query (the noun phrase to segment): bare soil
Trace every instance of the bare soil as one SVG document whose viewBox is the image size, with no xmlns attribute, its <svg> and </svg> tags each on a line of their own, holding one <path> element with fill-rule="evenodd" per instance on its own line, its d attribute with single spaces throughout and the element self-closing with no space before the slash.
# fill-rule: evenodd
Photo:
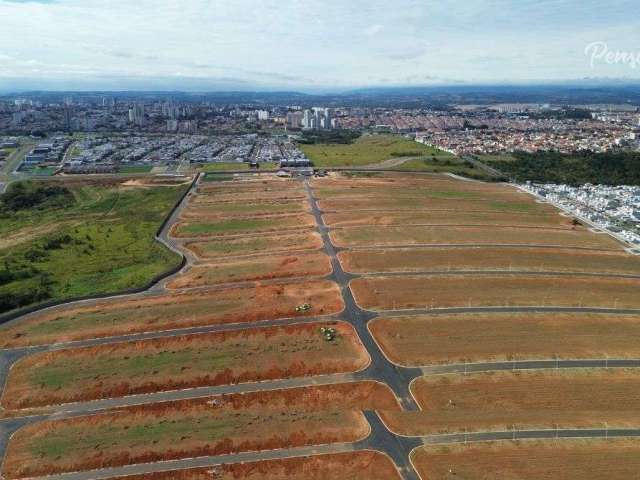
<svg viewBox="0 0 640 480">
<path fill-rule="evenodd" d="M 523 228 L 490 226 L 473 227 L 457 226 L 398 226 L 396 227 L 357 227 L 333 230 L 330 235 L 335 245 L 343 247 L 434 245 L 518 245 L 596 248 L 615 250 L 623 250 L 622 244 L 608 235 L 592 233 L 582 227 L 577 227 L 573 229 L 551 229 L 532 227 Z"/>
<path fill-rule="evenodd" d="M 173 289 L 185 289 L 210 285 L 249 281 L 255 281 L 296 277 L 324 276 L 330 274 L 332 269 L 329 257 L 319 252 L 300 255 L 288 255 L 248 258 L 194 266 L 184 274 L 169 283 L 168 288 Z"/>
<path fill-rule="evenodd" d="M 206 260 L 223 258 L 231 256 L 239 256 L 269 254 L 283 254 L 294 251 L 317 250 L 322 247 L 322 241 L 320 235 L 312 230 L 293 233 L 271 234 L 265 234 L 258 236 L 249 236 L 237 238 L 227 238 L 213 239 L 205 241 L 191 242 L 186 243 L 185 247 L 200 258 Z"/>
<path fill-rule="evenodd" d="M 235 218 L 230 218 L 207 220 L 203 220 L 193 219 L 187 222 L 178 223 L 171 228 L 171 236 L 179 238 L 188 238 L 217 236 L 250 234 L 266 232 L 275 232 L 284 230 L 307 229 L 316 225 L 314 217 L 308 214 L 300 214 L 296 215 L 270 216 Z"/>
<path fill-rule="evenodd" d="M 548 480 L 624 480 L 634 478 L 640 470 L 640 442 L 633 440 L 610 439 L 606 440 L 572 440 L 510 442 L 496 442 L 447 447 L 424 447 L 416 451 L 412 460 L 422 478 L 432 480 L 450 480 L 451 478 L 497 480 L 520 480 L 525 479 Z"/>
<path fill-rule="evenodd" d="M 517 429 L 594 428 L 636 428 L 640 419 L 640 397 L 636 394 L 640 388 L 640 372 L 632 370 L 607 369 L 546 370 L 519 372 L 499 372 L 464 375 L 454 374 L 423 377 L 413 383 L 412 391 L 423 412 L 381 412 L 394 432 L 409 435 L 418 435 L 459 432 L 502 431 Z"/>
<path fill-rule="evenodd" d="M 90 306 L 71 306 L 34 314 L 12 323 L 0 326 L 0 348 L 45 344 L 134 333 L 164 330 L 204 325 L 238 323 L 301 316 L 329 315 L 340 312 L 344 308 L 338 286 L 331 282 L 318 280 L 278 285 L 261 285 L 148 297 L 136 297 L 99 302 Z M 312 304 L 312 309 L 304 314 L 296 313 L 295 307 L 304 303 Z"/>
<path fill-rule="evenodd" d="M 481 274 L 467 275 L 436 275 L 393 277 L 370 277 L 354 279 L 351 283 L 352 290 L 360 307 L 379 311 L 403 309 L 465 307 L 507 306 L 551 306 L 574 307 L 624 308 L 635 309 L 640 308 L 640 279 L 606 277 L 535 275 L 511 275 Z"/>
<path fill-rule="evenodd" d="M 271 328 L 258 328 L 218 333 L 183 336 L 41 353 L 26 357 L 12 366 L 3 395 L 3 407 L 10 409 L 21 409 L 163 391 L 328 374 L 354 372 L 366 367 L 369 358 L 352 327 L 345 323 L 336 323 L 337 337 L 333 342 L 326 341 L 319 329 L 325 324 L 310 324 Z"/>
<path fill-rule="evenodd" d="M 388 211 L 366 212 L 368 211 L 356 212 L 327 213 L 323 216 L 326 224 L 335 228 L 361 226 L 419 225 L 488 225 L 511 226 L 530 226 L 573 227 L 571 219 L 560 215 L 542 214 L 525 215 L 518 213 L 446 210 L 423 212 L 422 211 L 409 213 L 403 212 L 396 212 L 392 210 Z"/>
<path fill-rule="evenodd" d="M 238 452 L 290 448 L 330 443 L 358 441 L 369 433 L 369 426 L 360 411 L 337 409 L 313 411 L 299 410 L 293 404 L 285 410 L 238 410 L 231 412 L 220 410 L 214 405 L 179 411 L 154 411 L 129 414 L 119 412 L 64 420 L 40 422 L 21 429 L 12 437 L 3 466 L 3 477 L 11 479 L 135 464 L 204 456 L 212 456 Z"/>
<path fill-rule="evenodd" d="M 339 258 L 344 269 L 353 273 L 418 272 L 477 271 L 505 270 L 539 272 L 580 272 L 626 274 L 640 274 L 640 257 L 631 255 L 623 251 L 595 251 L 553 248 L 517 247 L 502 248 L 498 247 L 435 247 L 423 249 L 378 249 L 346 251 L 339 253 Z"/>
<path fill-rule="evenodd" d="M 211 480 L 212 472 L 216 472 L 216 479 L 225 480 L 325 480 L 329 479 L 352 480 L 389 480 L 400 479 L 397 470 L 389 458 L 381 453 L 370 451 L 357 452 L 331 455 L 321 455 L 299 458 L 238 464 L 228 464 L 213 468 L 209 468 L 167 472 L 127 477 L 120 477 L 121 480 Z"/>
<path fill-rule="evenodd" d="M 440 364 L 507 361 L 516 360 L 561 359 L 640 358 L 640 346 L 637 341 L 640 336 L 640 316 L 602 314 L 492 313 L 488 314 L 430 315 L 376 319 L 370 325 L 370 329 L 385 353 L 393 362 L 409 366 L 422 366 Z"/>
</svg>

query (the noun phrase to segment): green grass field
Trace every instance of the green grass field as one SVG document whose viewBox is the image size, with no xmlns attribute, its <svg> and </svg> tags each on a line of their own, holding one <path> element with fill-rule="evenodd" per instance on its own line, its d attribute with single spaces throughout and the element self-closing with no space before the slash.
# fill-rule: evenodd
<svg viewBox="0 0 640 480">
<path fill-rule="evenodd" d="M 372 165 L 396 158 L 417 157 L 455 158 L 451 154 L 416 142 L 400 136 L 390 135 L 370 135 L 361 137 L 351 144 L 317 144 L 309 145 L 301 144 L 300 148 L 316 167 L 340 167 Z"/>
<path fill-rule="evenodd" d="M 180 259 L 155 241 L 154 236 L 157 229 L 186 187 L 123 188 L 120 184 L 104 185 L 89 185 L 74 182 L 68 189 L 70 193 L 55 204 L 43 204 L 18 210 L 0 210 L 0 313 L 39 302 L 115 291 L 142 286 L 154 277 L 176 265 Z"/>
<path fill-rule="evenodd" d="M 128 166 L 123 166 L 118 169 L 118 173 L 125 174 L 149 173 L 153 169 L 153 165 L 130 165 Z"/>
<path fill-rule="evenodd" d="M 243 163 L 235 162 L 219 162 L 217 163 L 211 163 L 203 165 L 200 170 L 204 172 L 216 172 L 249 170 L 249 164 L 242 162 Z M 266 170 L 275 169 L 279 166 L 273 162 L 268 162 L 266 163 L 260 163 L 260 170 Z"/>
</svg>

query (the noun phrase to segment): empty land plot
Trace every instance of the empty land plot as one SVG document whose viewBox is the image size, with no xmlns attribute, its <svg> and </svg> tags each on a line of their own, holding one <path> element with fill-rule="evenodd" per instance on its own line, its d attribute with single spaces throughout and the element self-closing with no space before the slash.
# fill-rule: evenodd
<svg viewBox="0 0 640 480">
<path fill-rule="evenodd" d="M 300 377 L 324 374 L 355 372 L 365 367 L 370 360 L 352 327 L 345 323 L 335 323 L 336 339 L 329 343 L 321 333 L 319 324 L 292 325 L 284 327 L 260 328 L 131 342 L 35 354 L 21 360 L 12 367 L 3 396 L 3 406 L 8 409 L 21 409 L 162 391 Z"/>
<path fill-rule="evenodd" d="M 586 272 L 620 274 L 640 274 L 640 257 L 631 255 L 623 251 L 595 251 L 553 248 L 515 247 L 504 248 L 494 247 L 473 247 L 439 248 L 435 247 L 424 249 L 379 249 L 346 251 L 338 254 L 344 270 L 354 273 L 383 272 L 411 272 L 482 271 L 497 270 L 563 272 Z"/>
<path fill-rule="evenodd" d="M 211 480 L 212 470 L 217 472 L 216 479 L 223 480 L 235 480 L 239 479 L 254 480 L 322 480 L 338 478 L 342 480 L 391 480 L 400 479 L 397 469 L 388 457 L 382 453 L 370 451 L 363 451 L 340 454 L 326 455 L 249 463 L 222 465 L 218 467 L 166 472 L 124 477 L 120 477 L 119 480 Z"/>
<path fill-rule="evenodd" d="M 205 205 L 190 205 L 181 213 L 181 219 L 185 220 L 198 219 L 198 220 L 235 217 L 248 217 L 255 218 L 261 216 L 265 216 L 291 214 L 301 213 L 309 210 L 307 201 L 298 200 L 290 202 L 257 202 L 253 202 L 231 203 L 225 203 Z"/>
<path fill-rule="evenodd" d="M 419 211 L 410 213 L 389 211 L 328 213 L 323 217 L 326 224 L 335 228 L 361 226 L 417 225 L 487 225 L 514 226 L 573 227 L 570 219 L 561 215 L 545 214 L 531 214 L 527 215 L 515 213 L 501 212 L 472 212 L 452 210 L 442 210 L 438 211 Z"/>
<path fill-rule="evenodd" d="M 427 308 L 510 306 L 546 306 L 569 307 L 621 308 L 636 309 L 640 308 L 640 279 L 607 277 L 535 275 L 508 275 L 479 274 L 469 275 L 442 274 L 433 275 L 398 277 L 371 277 L 355 279 L 351 283 L 354 296 L 361 307 L 378 311 L 385 310 Z"/>
<path fill-rule="evenodd" d="M 505 431 L 515 428 L 525 429 L 584 428 L 602 428 L 606 425 L 612 428 L 637 427 L 640 416 L 640 398 L 637 394 L 640 384 L 640 372 L 631 370 L 578 369 L 574 370 L 547 370 L 520 372 L 498 372 L 467 375 L 457 374 L 431 376 L 418 379 L 412 385 L 413 394 L 423 410 L 419 412 L 397 412 L 381 411 L 394 432 L 409 435 L 421 435 L 458 432 Z"/>
<path fill-rule="evenodd" d="M 267 201 L 287 201 L 302 200 L 307 198 L 306 193 L 302 190 L 284 190 L 274 189 L 273 191 L 257 192 L 243 192 L 240 189 L 239 193 L 219 194 L 198 194 L 191 198 L 191 203 L 197 205 L 204 205 L 224 203 L 256 202 L 256 199 Z"/>
<path fill-rule="evenodd" d="M 316 224 L 313 216 L 306 214 L 301 215 L 271 216 L 267 217 L 226 219 L 202 221 L 193 220 L 183 223 L 179 223 L 172 228 L 172 236 L 180 238 L 181 237 L 191 238 L 198 237 L 232 235 L 237 235 L 245 233 L 270 232 L 282 230 L 292 230 L 312 227 Z"/>
<path fill-rule="evenodd" d="M 428 198 L 382 196 L 373 195 L 369 197 L 361 197 L 345 199 L 333 199 L 319 200 L 318 205 L 323 212 L 344 212 L 356 210 L 379 210 L 412 211 L 423 210 L 427 211 L 440 210 L 472 211 L 491 212 L 506 212 L 528 214 L 555 214 L 559 213 L 554 207 L 523 198 L 519 201 L 483 199 L 472 200 L 464 199 Z"/>
<path fill-rule="evenodd" d="M 274 235 L 263 235 L 250 237 L 213 239 L 208 241 L 191 242 L 184 244 L 186 248 L 202 259 L 217 259 L 223 256 L 239 256 L 280 253 L 285 253 L 294 251 L 317 250 L 322 247 L 322 240 L 319 234 L 313 230 Z"/>
<path fill-rule="evenodd" d="M 622 246 L 618 241 L 607 235 L 591 233 L 582 228 L 577 228 L 573 230 L 540 228 L 484 226 L 477 227 L 471 226 L 403 226 L 401 227 L 355 227 L 334 230 L 330 233 L 333 243 L 340 247 L 427 245 L 532 245 L 610 249 L 622 250 Z"/>
<path fill-rule="evenodd" d="M 447 175 L 388 172 L 382 173 L 377 172 L 376 177 L 360 177 L 354 178 L 343 175 L 336 175 L 327 177 L 310 179 L 313 188 L 351 188 L 355 189 L 362 188 L 396 189 L 409 188 L 461 190 L 468 191 L 487 192 L 514 191 L 515 189 L 510 185 L 494 183 L 476 182 L 458 179 Z"/>
<path fill-rule="evenodd" d="M 415 451 L 412 460 L 422 478 L 433 480 L 448 480 L 452 478 L 471 479 L 489 479 L 512 480 L 530 479 L 545 480 L 623 480 L 634 478 L 640 470 L 640 441 L 623 439 L 595 440 L 572 439 L 568 440 L 513 442 L 497 442 L 445 447 L 424 447 Z"/>
<path fill-rule="evenodd" d="M 181 289 L 199 287 L 211 285 L 247 281 L 256 281 L 272 279 L 329 275 L 332 270 L 330 258 L 321 252 L 298 255 L 290 255 L 255 257 L 195 266 L 185 273 L 171 281 L 168 286 L 171 289 Z"/>
<path fill-rule="evenodd" d="M 285 191 L 301 191 L 303 190 L 300 182 L 292 180 L 279 180 L 275 181 L 243 181 L 219 183 L 214 185 L 206 184 L 199 184 L 197 192 L 204 194 L 232 194 L 246 192 L 260 192 Z"/>
<path fill-rule="evenodd" d="M 45 344 L 75 340 L 215 324 L 241 323 L 299 316 L 294 307 L 303 303 L 311 303 L 312 309 L 304 315 L 322 315 L 338 313 L 343 307 L 339 289 L 335 283 L 317 280 L 293 284 L 263 285 L 151 297 L 102 302 L 89 306 L 72 306 L 36 314 L 0 327 L 0 347 L 5 347 Z"/>
<path fill-rule="evenodd" d="M 21 429 L 12 437 L 3 466 L 3 476 L 10 479 L 125 465 L 239 452 L 265 450 L 331 443 L 356 441 L 368 435 L 369 427 L 358 408 L 344 409 L 340 406 L 312 411 L 305 408 L 303 398 L 282 409 L 269 409 L 268 404 L 229 411 L 212 405 L 183 406 L 177 409 L 158 404 L 125 412 L 117 412 L 64 420 L 40 422 Z"/>
<path fill-rule="evenodd" d="M 507 313 L 485 314 L 431 315 L 376 319 L 369 325 L 374 337 L 391 361 L 408 366 L 419 366 L 481 362 L 494 362 L 518 360 L 563 359 L 640 358 L 640 348 L 637 341 L 640 336 L 640 316 L 599 314 Z"/>
<path fill-rule="evenodd" d="M 446 186 L 432 188 L 419 186 L 400 186 L 391 188 L 377 187 L 322 187 L 314 189 L 314 195 L 319 199 L 339 199 L 346 200 L 351 199 L 376 197 L 383 198 L 405 198 L 420 199 L 462 200 L 494 200 L 535 203 L 535 199 L 530 195 L 511 188 L 496 188 L 492 190 L 474 190 L 463 188 L 450 188 Z"/>
</svg>

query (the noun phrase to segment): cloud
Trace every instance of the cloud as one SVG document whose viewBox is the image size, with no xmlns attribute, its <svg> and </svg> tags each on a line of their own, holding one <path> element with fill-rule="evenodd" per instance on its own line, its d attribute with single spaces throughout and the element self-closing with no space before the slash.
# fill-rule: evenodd
<svg viewBox="0 0 640 480">
<path fill-rule="evenodd" d="M 637 46 L 638 27 L 629 23 L 629 11 L 635 11 L 636 0 L 610 0 L 606 6 L 595 0 L 396 0 L 391 9 L 388 0 L 287 0 L 192 0 L 181 2 L 171 0 L 59 0 L 48 2 L 0 0 L 0 37 L 2 74 L 25 77 L 48 74 L 69 79 L 86 75 L 125 78 L 190 78 L 231 79 L 249 84 L 283 88 L 308 85 L 339 87 L 361 86 L 370 82 L 401 83 L 434 71 L 438 77 L 474 79 L 487 82 L 497 78 L 577 78 L 592 74 L 582 52 L 586 44 L 600 39 L 627 49 Z M 608 65 L 602 75 L 616 76 L 623 73 L 640 77 L 640 68 L 632 73 Z"/>
<path fill-rule="evenodd" d="M 375 24 L 370 26 L 364 30 L 364 34 L 367 36 L 375 36 L 382 32 L 383 31 L 383 27 L 379 24 Z"/>
</svg>

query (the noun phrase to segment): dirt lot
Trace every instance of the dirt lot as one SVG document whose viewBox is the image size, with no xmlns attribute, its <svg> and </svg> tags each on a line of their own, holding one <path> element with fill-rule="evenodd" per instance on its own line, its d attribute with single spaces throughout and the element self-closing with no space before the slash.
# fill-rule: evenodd
<svg viewBox="0 0 640 480">
<path fill-rule="evenodd" d="M 218 259 L 222 256 L 237 256 L 263 254 L 284 254 L 294 251 L 317 250 L 322 247 L 322 240 L 318 233 L 312 230 L 302 232 L 272 235 L 249 236 L 242 238 L 231 238 L 185 243 L 186 248 L 202 259 Z"/>
<path fill-rule="evenodd" d="M 310 210 L 307 201 L 281 202 L 257 202 L 228 203 L 205 205 L 190 205 L 181 213 L 181 220 L 207 220 L 231 217 L 235 218 L 240 217 L 244 218 L 247 217 L 255 218 L 261 216 L 267 216 L 285 214 L 295 214 Z"/>
<path fill-rule="evenodd" d="M 423 210 L 427 211 L 443 210 L 489 212 L 501 212 L 531 214 L 546 214 L 557 215 L 557 210 L 550 205 L 537 203 L 525 198 L 521 201 L 491 200 L 469 200 L 463 199 L 429 198 L 396 197 L 390 196 L 386 197 L 373 195 L 369 197 L 342 199 L 333 199 L 319 200 L 319 207 L 324 212 L 347 212 L 359 210 L 372 210 L 376 211 L 389 210 L 394 212 Z"/>
<path fill-rule="evenodd" d="M 36 354 L 19 361 L 12 368 L 4 391 L 3 406 L 9 409 L 28 408 L 162 391 L 336 373 L 356 372 L 368 364 L 369 358 L 352 327 L 345 323 L 336 323 L 337 337 L 334 342 L 327 342 L 319 330 L 325 324 L 301 325 L 263 329 L 258 328 L 228 332 L 149 340 Z"/>
<path fill-rule="evenodd" d="M 640 398 L 637 394 L 640 388 L 640 372 L 631 370 L 578 369 L 574 370 L 553 370 L 518 372 L 499 372 L 466 375 L 458 374 L 423 377 L 412 384 L 412 392 L 424 411 L 415 413 L 381 412 L 394 432 L 417 435 L 469 431 L 501 431 L 513 429 L 514 424 L 518 429 L 535 428 L 545 429 L 562 428 L 603 428 L 605 423 L 611 428 L 637 427 L 640 416 Z"/>
<path fill-rule="evenodd" d="M 489 314 L 435 315 L 375 319 L 370 325 L 370 329 L 385 353 L 393 362 L 410 366 L 421 366 L 437 364 L 543 359 L 640 358 L 640 346 L 637 341 L 640 336 L 640 316 L 597 314 L 493 313 Z"/>
<path fill-rule="evenodd" d="M 326 281 L 309 281 L 301 283 L 278 285 L 258 285 L 254 287 L 236 288 L 150 297 L 100 302 L 93 306 L 68 307 L 52 311 L 46 311 L 0 327 L 0 348 L 51 343 L 124 334 L 180 328 L 212 324 L 235 323 L 309 315 L 313 316 L 337 313 L 342 310 L 343 305 L 338 287 L 334 283 Z M 305 314 L 295 313 L 295 307 L 304 303 L 312 303 L 312 309 Z"/>
<path fill-rule="evenodd" d="M 239 403 L 230 398 L 172 404 L 154 404 L 93 416 L 41 422 L 21 429 L 12 437 L 3 466 L 5 478 L 16 478 L 123 465 L 246 451 L 285 448 L 308 445 L 355 441 L 366 436 L 370 430 L 360 411 L 358 396 L 339 397 L 338 402 L 324 394 L 301 388 L 296 392 L 271 392 L 251 401 L 241 397 Z M 275 407 L 271 407 L 270 397 L 274 399 Z"/>
<path fill-rule="evenodd" d="M 198 192 L 205 194 L 230 194 L 246 192 L 256 192 L 289 191 L 294 190 L 299 191 L 303 190 L 301 182 L 293 180 L 257 180 L 229 182 L 209 184 L 205 182 L 198 185 Z"/>
<path fill-rule="evenodd" d="M 419 211 L 410 213 L 389 211 L 379 212 L 353 212 L 329 213 L 324 215 L 325 224 L 335 228 L 359 226 L 417 225 L 490 225 L 513 226 L 529 226 L 572 227 L 571 219 L 560 215 L 546 214 L 532 214 L 526 215 L 518 213 L 500 212 L 471 212 L 454 210 L 448 211 L 441 210 L 425 212 Z"/>
<path fill-rule="evenodd" d="M 554 306 L 577 307 L 628 308 L 640 308 L 640 279 L 575 276 L 564 277 L 560 276 L 512 275 L 479 274 L 468 275 L 443 274 L 411 277 L 372 277 L 355 279 L 350 283 L 358 304 L 363 308 L 375 310 L 387 310 L 423 308 L 472 307 L 499 306 Z"/>
<path fill-rule="evenodd" d="M 357 191 L 396 191 L 415 190 L 469 192 L 491 194 L 512 193 L 517 191 L 512 187 L 508 185 L 492 183 L 463 181 L 443 175 L 388 174 L 372 178 L 355 178 L 333 177 L 312 179 L 313 190 L 334 189 Z"/>
<path fill-rule="evenodd" d="M 395 467 L 388 457 L 381 453 L 368 451 L 329 455 L 321 455 L 310 457 L 273 461 L 225 465 L 214 468 L 209 468 L 168 472 L 136 476 L 120 477 L 120 480 L 211 480 L 213 471 L 217 472 L 216 479 L 223 480 L 325 480 L 329 479 L 352 480 L 392 480 L 400 478 Z"/>
<path fill-rule="evenodd" d="M 449 480 L 453 478 L 495 480 L 520 480 L 525 479 L 548 480 L 625 480 L 635 478 L 640 470 L 640 443 L 636 440 L 573 440 L 510 442 L 497 442 L 448 447 L 423 447 L 415 452 L 413 461 L 422 478 L 430 480 Z M 454 474 L 449 473 L 450 468 Z"/>
<path fill-rule="evenodd" d="M 197 194 L 192 198 L 191 203 L 195 205 L 205 205 L 225 203 L 234 203 L 255 202 L 257 199 L 271 202 L 276 201 L 280 202 L 285 201 L 304 201 L 307 197 L 303 189 L 287 190 L 274 189 L 271 191 L 256 192 L 246 191 L 239 189 L 237 193 L 213 194 Z"/>
<path fill-rule="evenodd" d="M 315 226 L 315 220 L 313 216 L 308 214 L 299 215 L 271 216 L 267 217 L 222 219 L 205 221 L 198 221 L 194 219 L 188 222 L 179 223 L 174 226 L 171 231 L 171 235 L 178 238 L 185 237 L 189 238 L 198 237 L 232 235 L 239 235 L 245 233 L 272 232 L 283 230 L 305 229 Z"/>
<path fill-rule="evenodd" d="M 248 281 L 256 281 L 272 279 L 298 277 L 323 276 L 330 274 L 332 269 L 329 257 L 320 252 L 300 255 L 288 255 L 248 258 L 196 266 L 191 268 L 187 273 L 178 277 L 167 286 L 172 289 L 181 289 L 228 283 Z"/>
<path fill-rule="evenodd" d="M 439 247 L 422 249 L 380 249 L 347 251 L 339 253 L 339 258 L 344 269 L 352 273 L 403 272 L 429 272 L 497 270 L 562 272 L 586 272 L 628 274 L 638 274 L 640 270 L 640 257 L 631 255 L 623 251 L 593 251 L 553 248 L 515 247 L 504 248 L 492 247 Z"/>
<path fill-rule="evenodd" d="M 592 233 L 580 227 L 573 230 L 567 229 L 523 228 L 490 226 L 484 227 L 446 226 L 439 227 L 428 226 L 400 226 L 396 227 L 357 227 L 334 230 L 330 234 L 335 246 L 348 247 L 373 246 L 448 245 L 530 245 L 597 248 L 615 250 L 623 250 L 622 244 L 607 235 Z"/>
</svg>

